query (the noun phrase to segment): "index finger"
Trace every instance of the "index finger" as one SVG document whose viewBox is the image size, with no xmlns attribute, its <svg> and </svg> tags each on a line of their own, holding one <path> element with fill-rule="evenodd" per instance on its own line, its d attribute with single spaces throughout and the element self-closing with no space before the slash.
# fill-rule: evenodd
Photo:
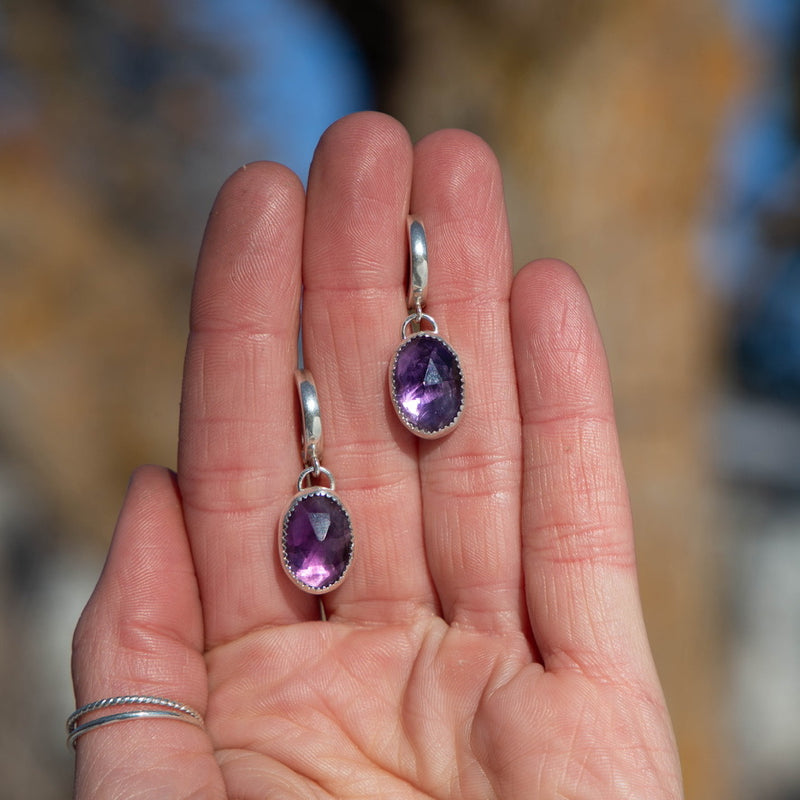
<svg viewBox="0 0 800 800">
<path fill-rule="evenodd" d="M 298 591 L 285 579 L 277 557 L 278 518 L 293 490 L 300 469 L 294 377 L 299 319 L 300 269 L 305 198 L 301 183 L 289 170 L 276 164 L 252 164 L 232 175 L 219 194 L 206 231 L 195 282 L 182 397 L 178 476 L 203 605 L 207 647 L 212 647 L 262 625 L 286 623 L 318 615 L 317 600 Z"/>
</svg>

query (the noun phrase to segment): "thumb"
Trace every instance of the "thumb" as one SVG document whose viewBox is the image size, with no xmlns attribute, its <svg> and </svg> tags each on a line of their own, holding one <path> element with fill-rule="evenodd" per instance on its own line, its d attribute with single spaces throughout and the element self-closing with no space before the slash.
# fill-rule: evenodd
<svg viewBox="0 0 800 800">
<path fill-rule="evenodd" d="M 207 678 L 203 655 L 203 632 L 201 606 L 176 483 L 172 474 L 164 468 L 146 467 L 137 471 L 131 480 L 102 575 L 76 629 L 73 647 L 73 676 L 77 706 L 112 697 L 144 695 L 164 698 L 189 706 L 204 714 L 207 700 Z M 210 741 L 202 728 L 172 718 L 136 718 L 91 729 L 77 739 L 75 798 L 172 797 L 225 796 Z M 132 709 L 120 706 L 94 711 L 79 719 L 78 724 Z"/>
</svg>

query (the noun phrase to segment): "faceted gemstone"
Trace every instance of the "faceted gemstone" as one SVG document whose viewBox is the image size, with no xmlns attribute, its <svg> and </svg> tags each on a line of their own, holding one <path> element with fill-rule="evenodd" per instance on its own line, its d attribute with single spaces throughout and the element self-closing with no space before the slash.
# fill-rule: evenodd
<svg viewBox="0 0 800 800">
<path fill-rule="evenodd" d="M 352 560 L 353 546 L 352 528 L 348 513 L 336 495 L 324 489 L 315 489 L 295 498 L 284 518 L 282 540 L 282 555 L 284 566 L 292 577 L 310 591 L 316 592 L 326 591 L 342 579 Z"/>
<path fill-rule="evenodd" d="M 411 336 L 401 345 L 396 354 L 391 373 L 393 401 L 401 419 L 411 430 L 423 436 L 433 437 L 442 433 L 457 420 L 463 405 L 463 378 L 457 355 L 445 341 L 436 335 L 424 332 Z"/>
</svg>

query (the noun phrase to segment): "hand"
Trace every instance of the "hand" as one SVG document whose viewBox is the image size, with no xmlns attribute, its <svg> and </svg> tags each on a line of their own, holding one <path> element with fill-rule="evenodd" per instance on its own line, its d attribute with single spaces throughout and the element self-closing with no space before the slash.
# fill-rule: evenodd
<svg viewBox="0 0 800 800">
<path fill-rule="evenodd" d="M 412 146 L 403 127 L 388 117 L 367 112 L 340 120 L 324 135 L 313 162 L 307 195 L 290 171 L 266 162 L 242 168 L 223 187 L 210 218 L 197 270 L 182 399 L 178 473 L 147 467 L 132 478 L 102 577 L 75 633 L 74 669 L 77 704 L 121 694 L 158 695 L 189 704 L 205 715 L 206 730 L 171 720 L 135 720 L 96 729 L 77 740 L 77 798 L 481 798 L 678 800 L 682 795 L 676 751 L 640 613 L 629 508 L 618 450 L 605 357 L 588 299 L 575 273 L 560 261 L 531 262 L 512 280 L 511 252 L 498 165 L 484 142 L 461 131 L 440 131 Z M 316 379 L 325 437 L 324 465 L 336 475 L 336 491 L 350 510 L 357 542 L 355 563 L 342 586 L 323 598 L 328 620 L 320 621 L 319 598 L 301 593 L 283 574 L 277 555 L 277 528 L 300 472 L 298 411 L 294 380 L 301 280 L 304 286 L 303 331 L 305 363 Z M 442 440 L 419 441 L 399 424 L 388 401 L 387 370 L 405 318 L 406 218 L 409 208 L 425 221 L 431 262 L 428 309 L 460 356 L 467 382 L 467 406 L 457 429 Z"/>
</svg>

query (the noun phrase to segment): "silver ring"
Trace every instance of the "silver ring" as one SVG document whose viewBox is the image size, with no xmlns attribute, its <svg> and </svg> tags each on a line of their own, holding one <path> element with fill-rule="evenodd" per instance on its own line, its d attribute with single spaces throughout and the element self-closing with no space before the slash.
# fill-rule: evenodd
<svg viewBox="0 0 800 800">
<path fill-rule="evenodd" d="M 126 695 L 98 700 L 80 707 L 69 716 L 66 723 L 67 733 L 67 745 L 76 747 L 76 742 L 79 737 L 90 731 L 106 725 L 133 719 L 150 718 L 169 718 L 186 722 L 204 729 L 204 722 L 202 716 L 190 706 L 164 698 L 138 695 Z M 86 722 L 79 724 L 82 718 L 94 711 L 117 706 L 156 706 L 156 708 L 140 708 L 136 710 L 124 711 L 95 718 Z"/>
<path fill-rule="evenodd" d="M 335 491 L 335 480 L 331 472 L 326 468 L 318 464 L 317 465 L 305 468 L 300 474 L 297 483 L 297 488 L 298 492 L 304 492 L 308 489 L 314 486 L 319 486 L 319 484 L 310 483 L 309 486 L 304 486 L 306 479 L 310 477 L 318 479 L 321 474 L 326 477 L 329 483 L 328 487 L 331 491 Z"/>
<path fill-rule="evenodd" d="M 403 323 L 401 331 L 401 337 L 404 341 L 409 338 L 409 326 L 416 323 L 419 327 L 423 321 L 431 325 L 431 330 L 425 332 L 438 335 L 438 325 L 433 317 L 423 312 L 419 312 L 408 316 Z M 422 332 L 421 326 L 417 332 Z"/>
</svg>

